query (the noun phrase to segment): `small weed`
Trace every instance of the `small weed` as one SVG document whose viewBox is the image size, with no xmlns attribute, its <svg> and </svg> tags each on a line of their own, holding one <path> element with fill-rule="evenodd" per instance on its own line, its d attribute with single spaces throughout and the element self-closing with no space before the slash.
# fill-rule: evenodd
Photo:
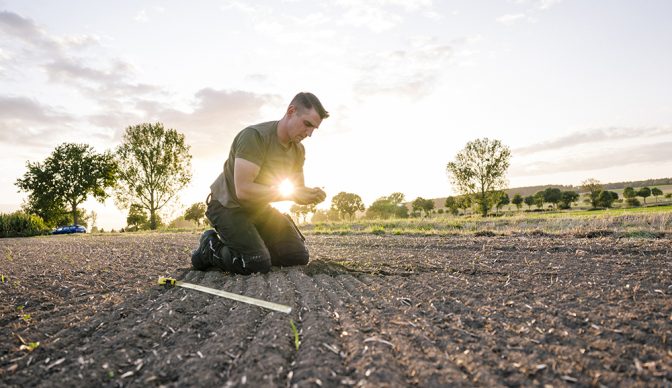
<svg viewBox="0 0 672 388">
<path fill-rule="evenodd" d="M 19 350 L 26 350 L 29 352 L 31 352 L 36 349 L 40 346 L 40 342 L 36 342 L 28 341 L 24 340 L 20 335 L 17 335 L 22 344 L 19 348 Z"/>
<path fill-rule="evenodd" d="M 0 275 L 0 283 L 4 283 L 9 281 L 9 278 L 3 275 Z"/>
<path fill-rule="evenodd" d="M 21 311 L 23 310 L 25 306 L 24 305 L 20 305 L 16 307 L 16 310 Z"/>
<path fill-rule="evenodd" d="M 24 322 L 29 323 L 29 322 L 32 318 L 30 314 L 21 314 L 20 317 Z"/>
<path fill-rule="evenodd" d="M 298 331 L 293 321 L 293 320 L 290 319 L 290 324 L 294 339 L 294 343 L 296 351 L 298 351 L 300 346 L 300 340 Z"/>
<path fill-rule="evenodd" d="M 370 232 L 375 235 L 384 235 L 385 233 L 385 229 L 383 226 L 377 225 L 376 226 L 372 226 Z"/>
</svg>

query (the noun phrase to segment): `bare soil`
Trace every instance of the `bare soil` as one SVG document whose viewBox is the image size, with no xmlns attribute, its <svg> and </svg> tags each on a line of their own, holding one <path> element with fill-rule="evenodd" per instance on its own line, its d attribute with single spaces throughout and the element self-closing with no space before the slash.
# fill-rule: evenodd
<svg viewBox="0 0 672 388">
<path fill-rule="evenodd" d="M 198 241 L 197 233 L 64 236 L 0 240 L 0 273 L 9 279 L 0 284 L 0 386 L 223 386 L 248 384 L 252 386 L 527 386 L 531 385 L 624 386 L 670 386 L 672 382 L 672 240 L 668 237 L 657 239 L 627 239 L 546 235 L 418 237 L 398 236 L 307 236 L 312 261 L 305 267 L 275 268 L 269 273 L 243 276 L 214 271 L 190 271 L 190 253 Z M 294 311 L 288 315 L 187 289 L 159 287 L 155 282 L 161 275 L 292 306 Z M 296 351 L 290 318 L 299 329 L 300 347 Z M 40 342 L 33 351 L 27 349 L 30 342 Z"/>
</svg>

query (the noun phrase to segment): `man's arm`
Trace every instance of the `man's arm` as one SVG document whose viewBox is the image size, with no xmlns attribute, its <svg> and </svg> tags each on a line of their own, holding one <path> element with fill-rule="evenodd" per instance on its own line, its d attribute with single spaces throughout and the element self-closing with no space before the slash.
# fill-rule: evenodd
<svg viewBox="0 0 672 388">
<path fill-rule="evenodd" d="M 277 188 L 256 183 L 255 181 L 260 171 L 261 167 L 245 159 L 240 158 L 236 158 L 234 168 L 234 182 L 236 191 L 236 195 L 242 204 L 265 203 L 286 200 L 290 200 L 291 198 L 283 196 Z"/>
<path fill-rule="evenodd" d="M 304 181 L 303 174 L 297 174 L 295 181 L 296 187 L 293 193 L 284 195 L 280 191 L 277 187 L 259 184 L 255 182 L 261 168 L 257 165 L 245 159 L 240 158 L 236 158 L 234 169 L 234 182 L 237 196 L 242 205 L 251 205 L 257 203 L 266 203 L 287 200 L 291 200 L 297 203 L 302 204 L 318 203 L 324 200 L 326 196 L 324 192 L 318 188 L 308 188 L 304 186 Z"/>
</svg>

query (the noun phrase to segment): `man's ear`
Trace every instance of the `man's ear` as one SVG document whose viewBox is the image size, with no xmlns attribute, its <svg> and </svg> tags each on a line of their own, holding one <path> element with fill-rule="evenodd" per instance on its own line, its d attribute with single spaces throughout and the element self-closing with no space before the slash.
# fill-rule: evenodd
<svg viewBox="0 0 672 388">
<path fill-rule="evenodd" d="M 292 115 L 297 112 L 295 111 L 297 110 L 295 106 L 293 105 L 289 105 L 287 109 L 287 116 Z"/>
</svg>

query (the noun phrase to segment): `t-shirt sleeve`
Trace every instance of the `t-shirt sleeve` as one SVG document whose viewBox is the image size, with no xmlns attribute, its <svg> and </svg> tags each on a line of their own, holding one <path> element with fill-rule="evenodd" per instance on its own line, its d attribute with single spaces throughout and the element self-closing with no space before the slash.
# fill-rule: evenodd
<svg viewBox="0 0 672 388">
<path fill-rule="evenodd" d="M 265 155 L 265 151 L 261 135 L 257 130 L 248 127 L 241 132 L 236 145 L 235 154 L 234 152 L 235 158 L 241 158 L 249 161 L 259 166 L 263 164 Z"/>
</svg>

